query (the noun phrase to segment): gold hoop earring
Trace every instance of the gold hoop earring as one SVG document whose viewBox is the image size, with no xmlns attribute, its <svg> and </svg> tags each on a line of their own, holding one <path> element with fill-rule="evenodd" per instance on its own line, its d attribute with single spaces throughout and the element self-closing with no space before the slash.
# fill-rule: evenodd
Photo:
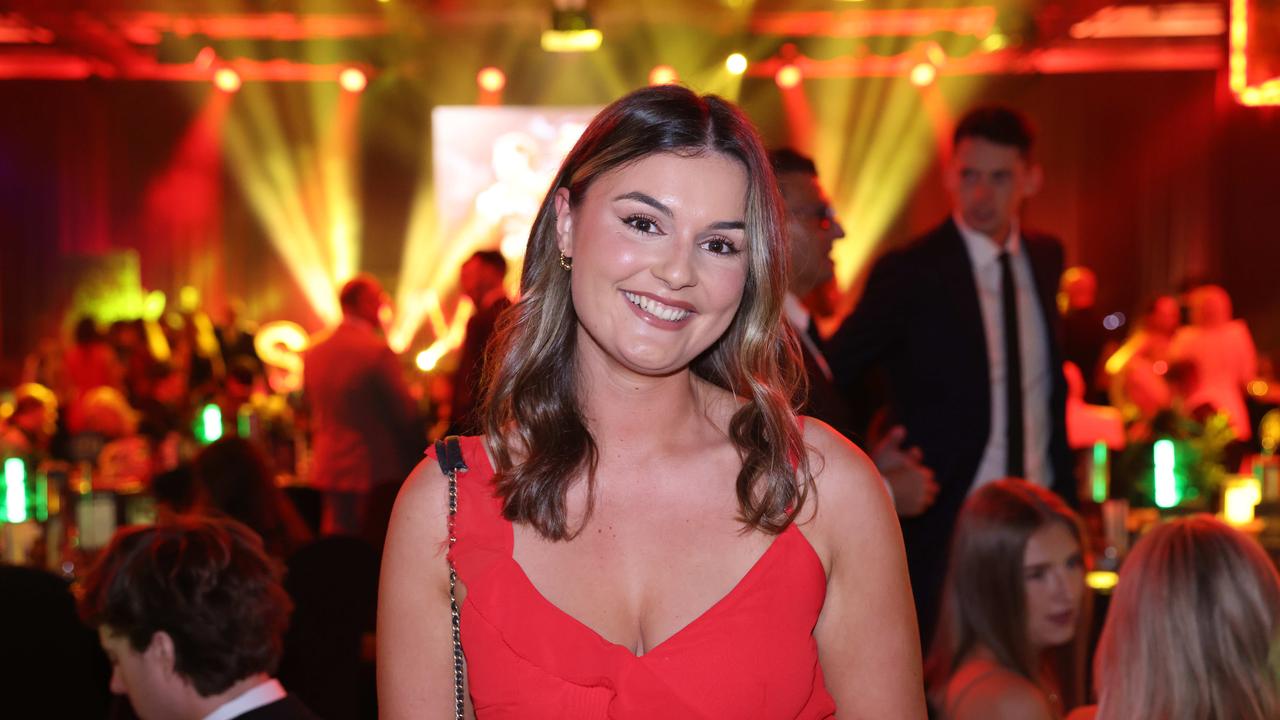
<svg viewBox="0 0 1280 720">
<path fill-rule="evenodd" d="M 572 257 L 566 257 L 562 251 L 559 256 L 559 264 L 564 270 L 568 271 L 572 270 Z"/>
</svg>

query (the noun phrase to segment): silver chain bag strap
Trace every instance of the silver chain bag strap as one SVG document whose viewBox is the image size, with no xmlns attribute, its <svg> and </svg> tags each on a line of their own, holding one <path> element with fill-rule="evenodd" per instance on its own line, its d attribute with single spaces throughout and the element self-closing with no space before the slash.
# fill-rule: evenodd
<svg viewBox="0 0 1280 720">
<path fill-rule="evenodd" d="M 458 436 L 451 436 L 436 442 L 435 446 L 437 457 L 441 470 L 448 478 L 448 553 L 451 626 L 454 672 L 454 708 L 456 720 L 465 720 L 465 697 L 464 660 L 460 636 L 460 617 L 456 594 L 457 574 L 451 555 L 456 539 L 455 526 L 458 500 L 457 483 L 457 474 L 468 470 L 462 455 Z"/>
</svg>

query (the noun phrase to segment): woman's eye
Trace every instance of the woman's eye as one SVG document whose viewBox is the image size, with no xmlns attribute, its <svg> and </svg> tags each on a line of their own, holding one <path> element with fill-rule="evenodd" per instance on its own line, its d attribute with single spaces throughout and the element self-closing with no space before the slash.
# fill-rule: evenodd
<svg viewBox="0 0 1280 720">
<path fill-rule="evenodd" d="M 641 215 L 633 215 L 624 219 L 623 222 L 634 229 L 642 233 L 649 234 L 653 234 L 657 232 L 658 228 L 655 220 Z"/>
<path fill-rule="evenodd" d="M 739 251 L 734 243 L 726 239 L 720 238 L 714 238 L 704 242 L 704 248 L 714 254 L 723 255 L 730 255 L 735 254 Z"/>
</svg>

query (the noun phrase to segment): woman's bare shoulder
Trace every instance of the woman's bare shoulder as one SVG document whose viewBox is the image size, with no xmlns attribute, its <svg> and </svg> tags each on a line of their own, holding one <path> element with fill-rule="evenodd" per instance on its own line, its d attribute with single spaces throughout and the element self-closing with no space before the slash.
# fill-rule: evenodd
<svg viewBox="0 0 1280 720">
<path fill-rule="evenodd" d="M 894 543 L 901 544 L 900 531 L 888 491 L 879 473 L 866 454 L 828 425 L 816 419 L 805 417 L 804 422 L 804 439 L 808 452 L 809 467 L 814 481 L 813 491 L 797 521 L 824 560 L 829 572 L 836 558 L 847 551 L 852 552 L 859 548 L 867 552 L 886 550 Z"/>
<path fill-rule="evenodd" d="M 1024 677 L 995 663 L 982 660 L 983 668 L 966 667 L 968 663 L 959 668 L 953 681 L 953 686 L 948 688 L 948 704 L 955 704 L 949 717 L 953 720 L 1049 720 L 1054 716 L 1047 698 L 1041 688 Z"/>
<path fill-rule="evenodd" d="M 398 494 L 393 508 L 388 538 L 388 543 L 404 539 L 409 545 L 424 541 L 440 542 L 447 536 L 448 494 L 448 479 L 441 470 L 439 464 L 434 457 L 426 457 L 418 464 L 405 480 Z"/>
<path fill-rule="evenodd" d="M 879 505 L 882 499 L 891 503 L 884 483 L 875 465 L 863 451 L 826 423 L 810 417 L 803 417 L 804 442 L 808 450 L 809 467 L 822 503 L 831 505 L 840 513 Z"/>
</svg>

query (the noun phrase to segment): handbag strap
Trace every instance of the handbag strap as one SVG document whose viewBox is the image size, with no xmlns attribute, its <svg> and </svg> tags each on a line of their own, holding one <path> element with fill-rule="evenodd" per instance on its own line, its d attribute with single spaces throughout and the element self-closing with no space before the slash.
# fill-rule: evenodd
<svg viewBox="0 0 1280 720">
<path fill-rule="evenodd" d="M 465 697 L 464 662 L 460 636 L 460 617 L 456 594 L 457 575 L 451 555 L 456 540 L 455 523 L 458 499 L 457 484 L 457 474 L 468 470 L 462 454 L 458 436 L 450 436 L 436 442 L 435 447 L 440 469 L 448 478 L 448 547 L 449 583 L 454 675 L 454 705 L 456 720 L 464 720 L 465 712 Z"/>
</svg>

